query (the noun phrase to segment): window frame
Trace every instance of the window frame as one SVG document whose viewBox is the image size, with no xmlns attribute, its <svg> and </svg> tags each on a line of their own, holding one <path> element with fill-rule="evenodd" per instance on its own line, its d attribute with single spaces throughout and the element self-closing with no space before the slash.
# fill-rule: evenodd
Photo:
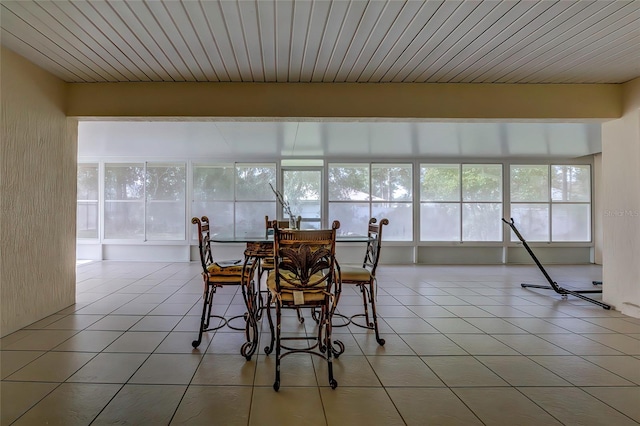
<svg viewBox="0 0 640 426">
<path fill-rule="evenodd" d="M 361 162 L 355 161 L 351 162 L 342 160 L 343 161 L 327 161 L 326 165 L 327 195 L 326 208 L 329 216 L 332 204 L 337 205 L 342 204 L 347 205 L 364 204 L 368 204 L 368 217 L 383 218 L 374 215 L 374 204 L 400 204 L 409 206 L 411 214 L 411 229 L 406 239 L 389 239 L 388 230 L 384 240 L 395 243 L 413 243 L 415 239 L 415 196 L 416 192 L 414 187 L 415 185 L 414 175 L 415 171 L 415 165 L 413 161 L 406 161 L 380 162 L 376 161 L 366 162 Z M 329 196 L 331 189 L 331 185 L 329 181 L 332 167 L 366 167 L 368 172 L 368 199 L 355 202 L 351 200 L 332 200 Z M 373 176 L 372 169 L 377 166 L 387 167 L 400 166 L 408 166 L 411 171 L 411 177 L 409 180 L 411 195 L 407 200 L 386 200 L 374 199 L 373 190 Z M 363 225 L 363 233 L 368 229 Z"/>
<path fill-rule="evenodd" d="M 417 195 L 419 205 L 417 221 L 419 228 L 417 236 L 419 244 L 424 245 L 478 244 L 483 245 L 499 245 L 503 243 L 505 231 L 500 226 L 500 238 L 493 240 L 475 240 L 465 239 L 464 216 L 465 206 L 475 204 L 498 204 L 500 212 L 504 212 L 505 204 L 505 162 L 499 163 L 479 160 L 478 162 L 419 162 L 417 177 L 419 180 L 420 190 Z M 458 240 L 430 240 L 422 239 L 422 206 L 426 204 L 458 205 Z M 457 166 L 458 174 L 458 193 L 457 200 L 422 200 L 422 169 L 435 166 Z M 465 199 L 464 174 L 464 170 L 465 166 L 499 166 L 500 170 L 500 193 L 499 200 L 480 200 Z"/>
<path fill-rule="evenodd" d="M 544 166 L 547 170 L 547 200 L 543 201 L 513 201 L 511 190 L 509 192 L 509 217 L 512 217 L 512 209 L 514 205 L 531 204 L 547 205 L 547 230 L 548 238 L 545 240 L 536 239 L 531 241 L 532 243 L 561 245 L 590 244 L 594 243 L 593 221 L 594 195 L 593 174 L 594 172 L 592 163 L 566 162 L 562 162 L 556 161 L 544 163 L 525 163 L 513 161 L 509 165 L 509 186 L 511 187 L 513 176 L 512 172 L 514 167 L 519 167 Z M 589 236 L 589 240 L 554 240 L 553 235 L 554 228 L 553 213 L 554 205 L 587 205 L 589 213 L 587 231 Z M 553 167 L 584 167 L 588 168 L 589 184 L 589 188 L 587 192 L 589 195 L 588 201 L 559 201 L 553 199 L 553 186 L 552 171 Z M 519 243 L 519 240 L 511 230 L 507 236 L 508 243 Z M 523 237 L 529 242 L 525 234 Z"/>
</svg>

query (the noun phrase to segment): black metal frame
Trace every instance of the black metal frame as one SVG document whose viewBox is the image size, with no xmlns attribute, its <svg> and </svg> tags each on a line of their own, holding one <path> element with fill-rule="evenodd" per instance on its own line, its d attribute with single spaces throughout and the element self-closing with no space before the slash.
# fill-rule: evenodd
<svg viewBox="0 0 640 426">
<path fill-rule="evenodd" d="M 535 288 L 553 290 L 564 298 L 566 298 L 571 295 L 602 307 L 604 309 L 611 309 L 610 305 L 583 295 L 584 294 L 591 294 L 602 293 L 602 289 L 582 290 L 569 290 L 558 285 L 549 275 L 518 230 L 515 225 L 513 218 L 508 221 L 502 217 L 502 221 L 508 225 L 513 231 L 521 242 L 544 276 L 549 284 L 550 285 L 540 285 L 521 283 L 522 288 Z M 593 281 L 592 285 L 601 284 L 599 281 Z"/>
<path fill-rule="evenodd" d="M 275 270 L 271 272 L 274 282 L 270 287 L 269 297 L 267 305 L 267 316 L 271 333 L 270 343 L 264 350 L 268 356 L 275 348 L 275 379 L 273 387 L 277 392 L 280 387 L 280 363 L 284 357 L 294 353 L 306 353 L 322 357 L 327 363 L 329 385 L 334 390 L 338 384 L 333 375 L 332 357 L 338 358 L 344 351 L 344 344 L 338 340 L 332 340 L 332 318 L 339 300 L 341 289 L 340 269 L 335 260 L 335 247 L 336 231 L 340 226 L 339 221 L 334 221 L 330 230 L 280 230 L 274 220 L 274 262 Z M 282 308 L 296 309 L 305 308 L 317 309 L 318 321 L 318 328 L 316 332 L 306 336 L 282 336 Z M 297 292 L 320 295 L 320 298 L 296 301 Z M 300 347 L 288 346 L 284 344 L 291 341 L 306 341 L 307 345 Z M 272 303 L 275 305 L 276 321 L 275 325 L 269 307 Z M 286 293 L 293 295 L 293 301 L 282 297 Z"/>
<path fill-rule="evenodd" d="M 350 279 L 348 274 L 344 273 L 342 279 L 342 284 L 352 284 L 358 287 L 362 295 L 363 313 L 358 313 L 348 318 L 349 323 L 362 328 L 371 329 L 375 330 L 375 337 L 378 344 L 382 346 L 386 343 L 385 339 L 380 337 L 376 305 L 376 272 L 380 256 L 382 239 L 382 231 L 384 226 L 389 224 L 389 219 L 383 218 L 378 225 L 376 218 L 370 218 L 368 225 L 368 240 L 364 258 L 361 268 L 369 272 L 369 280 L 365 281 Z M 355 318 L 364 318 L 364 324 L 353 319 Z M 369 314 L 369 304 L 371 307 L 371 322 Z"/>
<path fill-rule="evenodd" d="M 249 359 L 257 346 L 257 339 L 250 335 L 255 334 L 255 325 L 249 321 L 252 317 L 251 312 L 229 318 L 218 315 L 212 314 L 213 299 L 218 287 L 226 285 L 241 285 L 245 300 L 254 296 L 248 295 L 243 282 L 245 277 L 254 270 L 254 264 L 248 262 L 248 258 L 245 257 L 242 270 L 241 275 L 233 280 L 226 281 L 221 277 L 213 278 L 209 273 L 208 266 L 214 263 L 212 254 L 210 237 L 209 232 L 210 226 L 208 216 L 202 216 L 202 218 L 193 217 L 191 223 L 198 226 L 199 250 L 201 266 L 203 270 L 202 274 L 204 287 L 203 299 L 204 299 L 199 330 L 197 339 L 192 341 L 192 345 L 195 349 L 202 343 L 202 337 L 205 332 L 214 331 L 226 326 L 234 330 L 245 330 L 247 336 L 247 340 L 256 340 L 254 347 L 248 348 L 243 347 L 241 350 L 242 355 Z M 222 268 L 226 267 L 239 265 L 242 261 L 240 260 L 217 262 Z M 230 321 L 238 318 L 242 318 L 244 323 L 242 327 L 231 326 Z M 217 326 L 210 327 L 211 318 L 217 318 L 220 322 Z"/>
</svg>

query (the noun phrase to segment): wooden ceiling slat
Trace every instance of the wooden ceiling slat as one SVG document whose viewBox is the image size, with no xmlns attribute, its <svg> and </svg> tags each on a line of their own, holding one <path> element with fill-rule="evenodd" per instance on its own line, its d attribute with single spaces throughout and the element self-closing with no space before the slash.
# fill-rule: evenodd
<svg viewBox="0 0 640 426">
<path fill-rule="evenodd" d="M 504 81 L 508 80 L 508 75 L 528 63 L 533 59 L 541 55 L 553 46 L 558 44 L 569 38 L 572 31 L 593 17 L 594 13 L 601 9 L 600 6 L 593 2 L 580 2 L 552 18 L 539 32 L 536 37 L 532 37 L 519 45 L 511 51 L 508 59 L 500 69 L 493 74 L 494 78 Z"/>
<path fill-rule="evenodd" d="M 275 25 L 276 69 L 276 81 L 280 82 L 284 82 L 288 81 L 289 75 L 291 40 L 291 33 L 294 3 L 275 1 Z"/>
<path fill-rule="evenodd" d="M 87 75 L 94 76 L 95 81 L 113 81 L 125 77 L 114 68 L 84 42 L 67 29 L 68 25 L 73 25 L 61 11 L 51 3 L 44 3 L 41 8 L 39 4 L 23 2 L 13 4 L 13 13 L 23 13 L 37 24 L 37 31 L 50 40 L 52 49 L 60 52 L 67 52 L 61 57 L 66 57 L 69 65 L 82 70 Z M 67 22 L 67 25 L 60 25 L 60 22 Z"/>
<path fill-rule="evenodd" d="M 585 52 L 577 51 L 572 54 L 560 65 L 555 64 L 538 72 L 539 76 L 535 77 L 541 81 L 552 79 L 559 82 L 566 82 L 566 75 L 580 75 L 584 76 L 584 70 L 597 69 L 609 63 L 615 58 L 625 58 L 625 53 L 629 47 L 634 48 L 640 41 L 640 27 L 632 33 L 626 33 L 632 38 L 622 41 L 614 36 L 604 37 L 589 45 L 588 47 L 589 51 L 588 55 L 579 55 Z M 636 60 L 640 65 L 640 58 L 636 56 Z"/>
<path fill-rule="evenodd" d="M 633 79 L 633 76 L 640 72 L 640 61 L 633 55 L 636 46 L 640 41 L 640 35 L 622 44 L 622 46 L 616 46 L 616 52 L 604 51 L 600 57 L 591 59 L 587 62 L 580 63 L 562 73 L 558 77 L 554 76 L 554 80 L 557 78 L 561 83 L 568 84 L 575 84 L 584 82 L 584 69 L 596 69 L 589 73 L 589 78 L 597 82 L 603 82 L 606 75 L 616 75 L 616 78 L 623 82 Z M 612 62 L 612 58 L 626 57 L 629 59 L 625 60 L 616 60 L 613 67 L 609 67 L 605 73 L 600 73 L 596 70 L 604 69 Z M 626 70 L 633 67 L 634 62 L 636 65 L 636 73 L 630 73 Z"/>
<path fill-rule="evenodd" d="M 507 37 L 477 64 L 476 70 L 465 79 L 466 82 L 483 82 L 485 73 L 489 73 L 506 58 L 515 50 L 518 43 L 525 42 L 539 27 L 543 26 L 545 21 L 568 8 L 573 4 L 569 2 L 534 2 L 529 10 L 518 19 L 514 23 Z"/>
<path fill-rule="evenodd" d="M 206 1 L 201 3 L 202 9 L 206 18 L 211 35 L 215 42 L 226 72 L 230 81 L 243 81 L 243 78 L 238 61 L 234 54 L 234 50 L 224 17 L 223 11 L 220 2 L 216 1 Z"/>
<path fill-rule="evenodd" d="M 456 59 L 463 57 L 463 52 L 468 51 L 474 51 L 479 44 L 479 41 L 493 28 L 498 26 L 498 22 L 508 13 L 512 10 L 517 3 L 508 1 L 497 2 L 492 9 L 478 20 L 476 24 L 465 33 L 451 48 L 444 52 L 437 59 L 433 59 L 429 65 L 424 64 L 418 69 L 421 73 L 415 77 L 415 81 L 426 82 L 438 82 L 442 81 L 442 76 L 449 72 L 455 67 Z M 486 39 L 490 40 L 490 36 Z"/>
<path fill-rule="evenodd" d="M 6 45 L 69 82 L 124 81 L 360 82 L 535 83 L 544 82 L 617 83 L 640 76 L 637 65 L 627 57 L 640 57 L 640 46 L 633 47 L 640 18 L 640 1 L 568 0 L 559 1 L 397 0 L 185 0 L 2 0 L 3 15 L 0 20 L 3 34 L 7 33 Z"/>
<path fill-rule="evenodd" d="M 70 81 L 87 82 L 84 77 L 73 72 L 64 66 L 40 51 L 25 43 L 24 38 L 15 36 L 6 28 L 1 31 L 2 44 L 14 52 L 25 52 L 24 57 L 36 65 L 47 70 L 57 77 L 65 81 Z"/>
<path fill-rule="evenodd" d="M 308 32 L 310 27 L 311 14 L 313 9 L 313 3 L 308 2 L 296 2 L 293 11 L 292 25 L 291 32 L 291 41 L 289 67 L 288 72 L 288 82 L 300 82 L 300 78 L 308 36 Z"/>
<path fill-rule="evenodd" d="M 357 54 L 357 58 L 351 62 L 353 63 L 350 72 L 344 77 L 344 81 L 357 82 L 362 74 L 369 65 L 371 60 L 378 50 L 383 49 L 382 45 L 384 41 L 389 35 L 394 25 L 399 19 L 404 9 L 414 8 L 416 12 L 419 6 L 419 2 L 403 2 L 389 1 L 386 4 L 376 23 L 368 37 L 365 43 Z M 415 16 L 415 12 L 411 15 Z"/>
<path fill-rule="evenodd" d="M 219 50 L 217 41 L 212 34 L 206 17 L 204 11 L 200 2 L 182 2 L 183 6 L 197 38 L 212 69 L 212 73 L 209 77 L 209 81 L 230 81 L 228 73 L 224 62 Z"/>
<path fill-rule="evenodd" d="M 258 40 L 247 40 L 243 31 L 242 21 L 241 21 L 237 2 L 221 1 L 219 3 L 222 14 L 221 19 L 223 20 L 227 35 L 230 42 L 231 51 L 227 56 L 233 56 L 237 65 L 239 74 L 242 81 L 254 81 L 247 49 L 248 44 L 258 42 Z"/>
<path fill-rule="evenodd" d="M 419 51 L 429 49 L 425 45 L 429 46 L 431 38 L 444 23 L 463 3 L 457 2 L 445 2 L 441 3 L 433 15 L 429 17 L 428 21 L 424 21 L 424 25 L 411 41 L 405 44 L 396 45 L 396 51 L 400 51 L 398 56 L 390 54 L 389 59 L 396 57 L 391 63 L 387 62 L 387 66 L 381 69 L 382 73 L 377 72 L 372 76 L 374 81 L 389 82 L 394 81 L 396 76 L 409 60 L 415 56 Z"/>
<path fill-rule="evenodd" d="M 446 72 L 434 74 L 431 78 L 443 82 L 450 82 L 464 79 L 469 73 L 473 72 L 476 63 L 480 61 L 488 54 L 508 38 L 513 22 L 519 19 L 528 11 L 531 6 L 529 2 L 509 2 L 510 8 L 494 22 L 468 46 L 460 51 L 445 67 Z"/>
<path fill-rule="evenodd" d="M 263 59 L 261 41 L 261 37 L 259 29 L 257 4 L 252 2 L 238 2 L 238 12 L 244 39 L 245 47 L 247 54 L 252 77 L 252 81 L 261 82 L 265 82 L 265 74 L 263 66 Z"/>
<path fill-rule="evenodd" d="M 356 28 L 355 32 L 348 46 L 346 51 L 342 56 L 342 60 L 336 71 L 334 78 L 337 81 L 345 81 L 347 77 L 353 68 L 366 43 L 374 31 L 386 32 L 386 28 L 381 28 L 377 27 L 379 21 L 388 3 L 379 1 L 368 3 L 364 11 L 361 13 L 362 17 Z"/>
<path fill-rule="evenodd" d="M 340 30 L 347 13 L 349 3 L 346 1 L 332 2 L 327 22 L 315 65 L 312 75 L 312 82 L 320 82 L 325 81 L 325 75 L 335 47 L 337 42 Z"/>
<path fill-rule="evenodd" d="M 542 72 L 545 68 L 554 69 L 558 64 L 560 66 L 575 57 L 576 52 L 586 49 L 590 50 L 606 40 L 608 30 L 610 23 L 616 23 L 617 25 L 628 26 L 628 30 L 638 30 L 637 22 L 640 16 L 640 9 L 630 11 L 625 8 L 622 8 L 603 18 L 599 16 L 593 19 L 586 19 L 585 23 L 573 28 L 579 30 L 561 43 L 557 44 L 535 60 L 531 62 L 530 67 L 518 74 L 512 74 L 507 81 L 519 82 L 531 78 L 535 81 L 540 80 L 533 76 L 537 73 Z"/>
<path fill-rule="evenodd" d="M 118 5 L 122 8 L 124 13 L 132 13 L 140 22 L 143 27 L 143 31 L 147 32 L 151 37 L 154 43 L 163 53 L 166 58 L 166 64 L 165 68 L 170 67 L 176 70 L 174 81 L 197 81 L 194 72 L 180 54 L 176 47 L 165 32 L 155 16 L 148 7 L 146 3 L 138 1 L 132 2 L 123 2 Z M 124 7 L 130 8 L 129 12 L 124 11 Z M 116 1 L 114 7 L 119 4 Z"/>
<path fill-rule="evenodd" d="M 345 56 L 352 44 L 359 26 L 368 7 L 371 3 L 360 1 L 351 1 L 338 35 L 332 54 L 329 60 L 324 79 L 329 82 L 335 81 L 338 72 L 343 63 Z"/>
<path fill-rule="evenodd" d="M 167 52 L 164 51 L 157 41 L 143 24 L 140 19 L 130 8 L 125 2 L 110 2 L 106 3 L 124 24 L 149 54 L 160 66 L 155 72 L 159 75 L 167 74 L 168 76 L 164 81 L 184 81 L 185 79 L 182 75 L 169 59 Z"/>
<path fill-rule="evenodd" d="M 420 78 L 435 62 L 448 52 L 454 51 L 458 51 L 462 48 L 460 42 L 464 37 L 477 31 L 476 26 L 500 3 L 490 2 L 483 2 L 474 4 L 464 3 L 468 5 L 465 9 L 459 8 L 452 14 L 449 20 L 446 24 L 446 31 L 438 31 L 431 40 L 437 45 L 431 48 L 429 52 L 419 53 L 415 56 L 418 58 L 422 57 L 419 61 L 413 60 L 408 62 L 402 72 L 403 76 L 401 81 L 412 82 L 424 82 Z"/>
<path fill-rule="evenodd" d="M 164 1 L 165 10 L 174 25 L 181 41 L 197 65 L 197 68 L 202 71 L 201 78 L 197 81 L 218 81 L 217 74 L 206 50 L 205 46 L 194 28 L 193 23 L 189 14 L 186 9 L 188 2 Z"/>
<path fill-rule="evenodd" d="M 192 46 L 185 38 L 183 31 L 188 32 L 187 27 L 181 31 L 179 23 L 177 23 L 167 9 L 167 3 L 163 1 L 146 2 L 149 11 L 155 20 L 160 29 L 171 44 L 176 52 L 180 57 L 190 71 L 190 73 L 193 77 L 193 81 L 207 81 L 206 74 L 201 65 L 197 60 L 193 50 L 200 46 Z"/>
<path fill-rule="evenodd" d="M 357 81 L 366 82 L 372 81 L 372 77 L 383 64 L 393 62 L 388 58 L 393 52 L 394 48 L 404 40 L 411 41 L 424 25 L 424 24 L 435 11 L 438 6 L 435 2 L 424 3 L 416 2 L 405 2 L 400 12 L 383 38 L 375 49 L 372 55 L 368 60 L 366 66 L 357 78 Z"/>
<path fill-rule="evenodd" d="M 121 74 L 129 81 L 150 81 L 149 77 L 144 74 L 133 59 L 129 57 L 124 53 L 125 51 L 139 59 L 135 53 L 127 46 L 119 36 L 99 14 L 95 10 L 90 3 L 65 1 L 67 2 L 53 2 L 50 4 L 59 6 L 66 15 L 78 26 L 84 30 L 82 36 L 89 40 L 93 39 L 92 46 L 95 46 L 97 52 L 116 69 Z"/>
<path fill-rule="evenodd" d="M 167 81 L 172 79 L 170 74 L 166 71 L 164 67 L 149 50 L 143 41 L 138 38 L 137 35 L 114 9 L 110 3 L 100 2 L 95 2 L 91 4 L 101 16 L 112 26 L 116 27 L 121 38 L 134 53 L 134 55 L 139 57 L 142 62 L 137 63 L 139 68 L 153 81 Z"/>
<path fill-rule="evenodd" d="M 277 81 L 276 68 L 276 33 L 275 6 L 273 2 L 266 0 L 257 2 L 259 31 L 260 35 L 260 44 L 264 74 L 264 81 L 269 82 L 273 82 Z"/>
<path fill-rule="evenodd" d="M 83 66 L 78 67 L 77 62 L 68 52 L 58 46 L 36 29 L 23 24 L 21 18 L 5 8 L 2 10 L 2 20 L 5 33 L 11 34 L 13 37 L 23 41 L 22 46 L 28 46 L 34 50 L 38 54 L 46 56 L 47 60 L 42 63 L 54 62 L 64 69 L 80 77 L 82 81 L 91 82 L 101 78 L 99 74 L 95 72 L 86 72 Z M 22 45 L 14 44 L 17 47 Z M 35 24 L 38 23 L 31 21 Z"/>
<path fill-rule="evenodd" d="M 316 65 L 319 51 L 322 43 L 325 30 L 329 16 L 329 12 L 331 7 L 331 3 L 326 1 L 317 1 L 313 0 L 312 8 L 306 40 L 305 48 L 300 71 L 300 81 L 304 82 L 308 82 L 312 81 L 313 72 Z"/>
</svg>

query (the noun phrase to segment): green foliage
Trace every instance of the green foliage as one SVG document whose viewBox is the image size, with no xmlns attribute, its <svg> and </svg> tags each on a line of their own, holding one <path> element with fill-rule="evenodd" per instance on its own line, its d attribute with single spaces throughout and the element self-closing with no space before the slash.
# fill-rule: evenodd
<svg viewBox="0 0 640 426">
<path fill-rule="evenodd" d="M 276 178 L 276 170 L 275 165 L 252 165 L 248 166 L 236 166 L 236 200 L 273 200 L 273 195 L 269 188 L 269 183 L 275 186 Z"/>
<path fill-rule="evenodd" d="M 398 165 L 382 164 L 378 165 L 374 164 L 371 170 L 372 197 L 387 201 L 411 201 L 412 195 L 412 166 L 409 164 Z"/>
<path fill-rule="evenodd" d="M 295 201 L 306 200 L 320 200 L 320 187 L 321 183 L 319 177 L 318 172 L 314 171 L 288 170 L 287 169 L 284 184 L 284 195 L 287 201 L 294 203 Z"/>
<path fill-rule="evenodd" d="M 105 198 L 108 200 L 130 200 L 143 199 L 144 195 L 144 164 L 107 164 L 105 167 Z"/>
<path fill-rule="evenodd" d="M 360 166 L 342 165 L 337 164 L 329 166 L 329 201 L 348 201 L 352 200 L 354 194 L 362 193 L 369 194 L 369 165 L 364 165 Z"/>
<path fill-rule="evenodd" d="M 551 167 L 552 195 L 552 200 L 558 202 L 586 202 L 590 201 L 590 187 L 591 183 L 590 170 L 590 166 L 586 165 L 576 166 L 571 166 L 555 165 Z"/>
<path fill-rule="evenodd" d="M 193 172 L 193 196 L 195 201 L 233 201 L 234 197 L 234 186 L 235 168 L 232 164 L 227 166 L 195 166 Z"/>
<path fill-rule="evenodd" d="M 98 200 L 99 188 L 99 181 L 98 164 L 80 164 L 78 167 L 77 194 L 77 200 Z"/>
<path fill-rule="evenodd" d="M 501 165 L 463 165 L 462 170 L 462 185 L 463 201 L 502 201 L 502 169 Z"/>
<path fill-rule="evenodd" d="M 421 201 L 460 201 L 460 165 L 430 165 L 428 166 L 422 166 L 420 172 L 421 197 Z"/>
<path fill-rule="evenodd" d="M 185 197 L 185 188 L 186 182 L 184 165 L 174 166 L 160 165 L 156 166 L 148 164 L 146 178 L 146 194 L 147 200 L 169 200 L 182 201 Z"/>
<path fill-rule="evenodd" d="M 511 201 L 516 202 L 549 202 L 549 167 L 546 165 L 515 165 L 511 167 L 510 175 L 511 183 Z"/>
</svg>

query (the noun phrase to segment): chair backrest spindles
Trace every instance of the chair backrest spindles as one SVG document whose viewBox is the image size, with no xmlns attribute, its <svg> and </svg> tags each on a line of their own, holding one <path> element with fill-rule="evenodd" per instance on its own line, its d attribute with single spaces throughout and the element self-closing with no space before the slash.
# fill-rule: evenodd
<svg viewBox="0 0 640 426">
<path fill-rule="evenodd" d="M 202 216 L 201 218 L 195 217 L 191 219 L 192 224 L 196 224 L 198 229 L 198 234 L 199 252 L 202 268 L 203 266 L 203 271 L 207 271 L 207 266 L 211 264 L 213 261 L 210 238 L 210 225 L 209 220 L 207 216 Z"/>
<path fill-rule="evenodd" d="M 367 247 L 363 263 L 363 267 L 366 268 L 370 271 L 372 276 L 374 276 L 378 265 L 380 255 L 382 240 L 382 227 L 389 224 L 388 219 L 384 218 L 378 224 L 376 218 L 370 218 L 368 226 L 368 238 Z"/>
</svg>

